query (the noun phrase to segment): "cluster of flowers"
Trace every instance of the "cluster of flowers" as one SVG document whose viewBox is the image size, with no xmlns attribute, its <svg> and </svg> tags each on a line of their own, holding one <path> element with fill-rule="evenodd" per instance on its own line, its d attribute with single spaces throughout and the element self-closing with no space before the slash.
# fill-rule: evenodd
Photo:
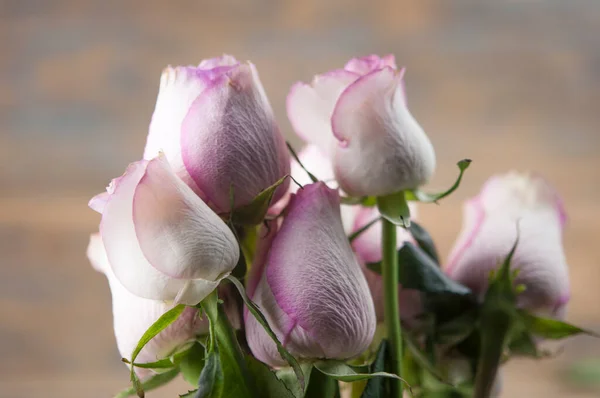
<svg viewBox="0 0 600 398">
<path fill-rule="evenodd" d="M 160 88 L 142 160 L 131 164 L 122 176 L 112 180 L 107 191 L 92 198 L 89 207 L 102 214 L 99 233 L 91 235 L 88 256 L 93 266 L 107 276 L 113 296 L 114 330 L 121 355 L 128 358 L 147 328 L 176 304 L 189 304 L 180 317 L 142 348 L 137 363 L 152 362 L 167 357 L 208 331 L 208 321 L 193 307 L 214 291 L 239 263 L 241 250 L 234 227 L 236 210 L 251 204 L 260 193 L 276 185 L 245 284 L 248 296 L 258 305 L 280 342 L 299 360 L 330 358 L 343 360 L 361 355 L 372 343 L 377 323 L 383 320 L 382 279 L 366 265 L 381 260 L 381 220 L 376 206 L 341 204 L 341 198 L 380 197 L 427 184 L 436 166 L 432 143 L 408 110 L 402 70 L 397 70 L 393 56 L 370 56 L 350 60 L 344 67 L 316 76 L 310 84 L 298 83 L 292 87 L 287 100 L 287 112 L 294 130 L 308 144 L 298 156 L 301 164 L 291 158 L 254 65 L 226 56 L 202 61 L 197 67 L 169 67 L 162 73 Z M 516 281 L 527 288 L 518 298 L 519 307 L 557 318 L 563 317 L 569 296 L 568 273 L 560 240 L 566 214 L 555 191 L 541 177 L 511 173 L 489 179 L 478 196 L 464 203 L 464 226 L 443 271 L 482 298 L 486 291 L 489 274 L 507 254 L 517 238 L 516 221 L 520 226 L 520 240 L 512 266 L 520 270 Z M 244 314 L 222 293 L 233 326 L 244 329 L 248 345 L 254 357 L 273 367 L 286 365 L 274 342 L 247 309 Z M 402 319 L 407 326 L 417 321 L 424 310 L 418 291 L 399 287 Z M 408 230 L 398 227 L 398 247 L 415 240 Z M 135 368 L 141 379 L 152 374 L 151 369 Z M 347 236 L 363 231 L 350 241 Z M 411 202 L 412 219 L 417 210 Z M 291 183 L 288 174 L 300 184 Z"/>
</svg>

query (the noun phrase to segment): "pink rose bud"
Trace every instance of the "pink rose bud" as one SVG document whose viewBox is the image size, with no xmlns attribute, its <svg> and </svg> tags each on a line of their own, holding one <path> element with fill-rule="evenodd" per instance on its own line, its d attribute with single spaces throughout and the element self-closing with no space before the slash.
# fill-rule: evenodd
<svg viewBox="0 0 600 398">
<path fill-rule="evenodd" d="M 87 255 L 94 268 L 98 271 L 104 273 L 108 280 L 112 294 L 115 337 L 120 354 L 123 358 L 131 359 L 131 355 L 139 340 L 146 331 L 159 317 L 172 308 L 175 304 L 157 300 L 152 300 L 139 297 L 131 293 L 118 281 L 109 264 L 100 234 L 93 234 L 90 238 Z M 208 322 L 199 318 L 197 309 L 188 306 L 176 321 L 148 342 L 139 354 L 135 361 L 137 363 L 149 363 L 166 358 L 183 349 L 190 343 L 194 341 L 196 336 L 208 332 Z M 135 367 L 136 372 L 141 379 L 153 374 L 152 370 Z"/>
<path fill-rule="evenodd" d="M 288 96 L 287 105 L 288 116 L 294 129 L 298 135 L 308 142 L 316 145 L 332 159 L 335 176 L 343 190 L 352 196 L 385 195 L 407 189 L 414 189 L 426 183 L 432 175 L 435 167 L 435 156 L 432 144 L 422 129 L 407 109 L 403 79 L 404 69 L 397 71 L 393 55 L 382 57 L 372 56 L 350 60 L 343 69 L 337 69 L 315 77 L 311 84 L 298 83 L 293 86 Z"/>
<path fill-rule="evenodd" d="M 383 287 L 381 275 L 367 268 L 367 264 L 381 261 L 382 241 L 381 222 L 376 222 L 352 241 L 352 247 L 358 258 L 371 292 L 373 299 L 378 321 L 383 321 Z M 329 187 L 337 189 L 337 184 L 334 178 L 334 173 L 329 159 L 316 145 L 308 145 L 297 155 L 303 166 L 320 180 L 326 182 Z M 349 235 L 359 230 L 380 216 L 376 207 L 368 207 L 357 205 L 341 205 L 341 214 L 345 232 Z M 421 313 L 423 309 L 419 292 L 415 290 L 404 290 L 400 289 L 400 299 L 401 315 L 404 321 L 408 321 Z M 307 174 L 296 161 L 292 161 L 291 170 L 292 177 L 301 184 L 310 184 L 310 179 Z M 397 244 L 398 250 L 406 242 L 415 242 L 410 233 L 405 228 L 397 227 Z M 417 212 L 415 204 L 410 202 L 411 218 L 415 219 Z M 296 184 L 289 185 L 294 193 L 299 189 Z"/>
<path fill-rule="evenodd" d="M 563 318 L 569 297 L 569 276 L 562 244 L 562 231 L 566 218 L 563 205 L 556 191 L 541 177 L 512 173 L 493 177 L 485 184 L 479 195 L 466 202 L 464 206 L 463 228 L 451 253 L 446 270 L 451 277 L 472 289 L 474 293 L 482 296 L 487 288 L 490 271 L 497 269 L 508 254 L 517 239 L 517 226 L 519 239 L 510 269 L 519 271 L 515 283 L 524 285 L 526 290 L 518 296 L 518 305 L 541 315 Z"/>
<path fill-rule="evenodd" d="M 371 292 L 378 322 L 383 322 L 383 283 L 381 275 L 367 268 L 367 264 L 381 261 L 381 222 L 376 222 L 352 241 L 352 247 L 360 263 Z M 337 188 L 330 160 L 316 145 L 308 145 L 297 155 L 304 167 L 320 180 L 326 182 L 330 188 Z M 370 207 L 355 205 L 341 205 L 342 224 L 347 235 L 353 234 L 380 216 L 379 212 L 376 207 Z M 403 320 L 407 323 L 423 312 L 423 306 L 421 302 L 421 294 L 415 290 L 402 290 L 400 285 L 400 313 Z M 302 185 L 311 183 L 308 175 L 296 161 L 292 159 L 292 177 Z M 397 243 L 399 250 L 405 242 L 414 242 L 413 238 L 405 228 L 397 227 Z M 417 212 L 415 204 L 410 202 L 411 218 L 415 219 Z M 293 192 L 297 192 L 299 187 L 295 184 L 291 184 L 289 189 Z"/>
<path fill-rule="evenodd" d="M 261 242 L 248 282 L 248 294 L 262 310 L 270 325 L 281 342 L 292 354 L 300 358 L 322 358 L 345 359 L 357 356 L 366 349 L 371 342 L 375 331 L 376 321 L 372 300 L 364 276 L 345 235 L 340 216 L 338 193 L 322 183 L 315 183 L 304 187 L 290 200 L 285 218 L 278 231 L 275 222 L 271 224 L 270 232 Z M 253 316 L 246 311 L 245 318 L 247 340 L 253 354 L 260 360 L 272 366 L 281 366 L 286 364 L 277 351 L 276 346 Z"/>
<path fill-rule="evenodd" d="M 173 300 L 178 303 L 195 305 L 216 288 L 222 278 L 226 277 L 236 265 L 239 258 L 239 247 L 233 234 L 222 220 L 185 184 L 173 172 L 163 156 L 147 161 L 141 161 L 131 164 L 123 176 L 113 180 L 105 193 L 95 196 L 90 202 L 90 207 L 102 214 L 100 232 L 111 268 L 116 277 L 127 290 L 140 297 L 157 300 Z"/>
<path fill-rule="evenodd" d="M 250 63 L 240 63 L 230 56 L 202 61 L 198 67 L 168 67 L 162 74 L 156 106 L 150 126 L 144 157 L 150 160 L 163 151 L 177 174 L 218 212 L 230 211 L 230 187 L 234 189 L 235 207 L 251 202 L 256 195 L 289 173 L 289 156 L 284 139 L 278 128 L 273 113 L 254 65 Z M 288 180 L 276 192 L 273 199 L 277 200 L 286 192 Z"/>
</svg>

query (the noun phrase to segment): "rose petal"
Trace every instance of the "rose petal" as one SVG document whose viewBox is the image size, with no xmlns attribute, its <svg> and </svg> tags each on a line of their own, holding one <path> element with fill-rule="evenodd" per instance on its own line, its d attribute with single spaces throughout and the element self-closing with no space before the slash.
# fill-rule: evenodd
<svg viewBox="0 0 600 398">
<path fill-rule="evenodd" d="M 289 349 L 308 357 L 347 358 L 358 354 L 370 344 L 375 328 L 375 313 L 366 282 L 355 257 L 344 234 L 339 211 L 339 198 L 336 192 L 322 183 L 315 183 L 306 187 L 294 197 L 288 207 L 288 213 L 272 244 L 267 260 L 266 279 L 258 285 L 257 290 L 270 288 L 277 304 L 290 319 L 281 325 Z M 291 248 L 302 248 L 302 255 Z"/>
<path fill-rule="evenodd" d="M 235 207 L 251 202 L 257 194 L 271 185 L 289 172 L 289 158 L 285 142 L 276 125 L 271 108 L 265 96 L 254 66 L 247 64 L 240 64 L 216 81 L 199 97 L 193 103 L 183 123 L 182 148 L 183 160 L 187 170 L 198 186 L 209 198 L 220 211 L 228 211 L 230 207 L 230 187 L 234 188 Z M 290 182 L 286 180 L 277 190 L 274 196 L 274 202 L 282 197 Z"/>
<path fill-rule="evenodd" d="M 88 257 L 95 269 L 105 274 L 109 282 L 112 295 L 115 334 L 119 351 L 122 357 L 130 359 L 133 351 L 141 337 L 152 324 L 162 315 L 174 306 L 163 301 L 144 299 L 132 294 L 119 283 L 111 269 L 99 234 L 92 234 L 87 252 Z M 198 311 L 190 307 L 185 310 L 178 319 L 146 344 L 136 359 L 136 363 L 150 363 L 168 357 L 175 351 L 195 339 L 196 335 L 208 333 L 208 320 L 198 317 Z M 147 369 L 136 368 L 136 372 L 141 379 L 150 376 L 153 372 Z"/>
<path fill-rule="evenodd" d="M 393 54 L 389 54 L 381 58 L 376 55 L 371 55 L 364 57 L 351 59 L 344 67 L 345 70 L 356 73 L 360 75 L 364 75 L 369 73 L 375 70 L 381 69 L 385 67 L 390 67 L 393 69 L 397 69 L 395 58 Z"/>
<path fill-rule="evenodd" d="M 309 143 L 317 145 L 323 153 L 330 154 L 335 143 L 331 128 L 331 117 L 337 100 L 346 87 L 357 79 L 359 75 L 343 70 L 336 70 L 325 74 L 316 76 L 311 84 L 297 83 L 292 87 L 287 98 L 287 114 L 294 131 L 302 138 Z"/>
<path fill-rule="evenodd" d="M 236 266 L 239 256 L 239 248 L 234 235 L 226 225 L 191 189 L 175 176 L 164 159 L 160 157 L 148 162 L 146 171 L 136 187 L 133 205 L 133 220 L 137 237 L 141 248 L 147 260 L 159 271 L 173 278 L 182 279 L 203 279 L 214 283 L 227 274 Z"/>
<path fill-rule="evenodd" d="M 100 226 L 100 231 L 111 267 L 118 280 L 132 293 L 141 297 L 159 300 L 173 300 L 181 292 L 197 291 L 204 292 L 206 288 L 206 281 L 188 281 L 181 279 L 174 279 L 154 268 L 145 257 L 139 245 L 133 221 L 133 200 L 136 188 L 146 171 L 147 161 L 140 161 L 130 165 L 125 173 L 115 185 L 114 191 L 104 209 L 102 220 Z M 190 303 L 181 301 L 188 304 L 194 305 L 198 303 Z M 193 289 L 189 289 L 191 284 Z"/>
<path fill-rule="evenodd" d="M 416 188 L 429 180 L 435 167 L 435 155 L 430 141 L 406 107 L 402 90 L 402 71 L 397 74 L 388 66 L 360 78 L 348 87 L 340 96 L 332 116 L 332 125 L 334 134 L 341 143 L 336 146 L 334 158 L 334 170 L 341 188 L 349 194 L 355 196 L 381 196 L 407 189 Z"/>
<path fill-rule="evenodd" d="M 519 231 L 519 240 L 511 267 L 519 270 L 515 283 L 525 285 L 526 289 L 518 298 L 519 305 L 530 310 L 551 313 L 565 303 L 557 304 L 564 297 L 568 297 L 569 293 L 568 271 L 562 245 L 562 216 L 556 205 L 556 193 L 542 180 L 518 175 L 513 173 L 505 176 L 492 178 L 485 186 L 480 195 L 466 203 L 465 207 L 463 228 L 451 255 L 447 270 L 451 277 L 471 288 L 476 294 L 483 295 L 487 288 L 489 272 L 497 268 L 507 255 L 517 238 L 517 224 Z"/>
</svg>

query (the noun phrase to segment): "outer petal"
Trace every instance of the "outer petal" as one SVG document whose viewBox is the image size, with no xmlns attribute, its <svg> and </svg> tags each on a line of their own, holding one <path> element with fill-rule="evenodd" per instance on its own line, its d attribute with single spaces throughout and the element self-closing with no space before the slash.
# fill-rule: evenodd
<svg viewBox="0 0 600 398">
<path fill-rule="evenodd" d="M 336 103 L 341 93 L 360 76 L 355 73 L 343 70 L 335 70 L 325 74 L 316 76 L 310 85 L 298 82 L 291 88 L 287 98 L 287 114 L 294 131 L 304 140 L 319 147 L 324 154 L 331 154 L 335 143 L 331 128 L 331 118 Z"/>
<path fill-rule="evenodd" d="M 87 255 L 95 269 L 105 274 L 109 282 L 113 298 L 114 329 L 118 348 L 122 357 L 130 359 L 133 351 L 144 332 L 163 314 L 172 308 L 174 304 L 168 304 L 163 301 L 152 300 L 141 298 L 132 294 L 120 284 L 111 270 L 102 241 L 99 234 L 93 234 L 90 238 Z M 208 330 L 208 323 L 198 317 L 198 311 L 192 308 L 187 308 L 177 320 L 154 338 L 144 347 L 138 356 L 136 362 L 143 363 L 153 362 L 167 357 L 183 347 L 189 342 L 193 341 L 196 335 L 205 334 Z M 152 372 L 146 369 L 136 368 L 139 377 L 148 377 Z"/>
<path fill-rule="evenodd" d="M 301 162 L 309 171 L 321 181 L 325 182 L 327 186 L 333 189 L 337 189 L 338 185 L 335 177 L 330 159 L 315 145 L 307 145 L 298 155 Z M 356 216 L 360 209 L 360 206 L 350 205 L 342 205 L 340 209 L 344 228 L 347 234 L 353 233 L 354 221 Z M 307 174 L 294 159 L 292 160 L 291 169 L 291 176 L 302 185 L 308 185 L 312 182 Z M 289 200 L 289 194 L 286 199 L 277 204 L 278 214 L 285 206 Z M 296 193 L 299 188 L 296 184 L 290 184 L 290 193 Z"/>
<path fill-rule="evenodd" d="M 169 67 L 163 71 L 160 81 L 160 86 L 155 109 L 150 123 L 149 132 L 144 153 L 144 159 L 151 159 L 157 156 L 160 152 L 164 153 L 175 171 L 185 182 L 196 188 L 185 169 L 181 153 L 181 131 L 182 123 L 191 105 L 210 83 L 210 79 L 205 78 L 196 67 Z"/>
<path fill-rule="evenodd" d="M 385 67 L 389 67 L 393 69 L 397 69 L 395 58 L 393 54 L 389 54 L 381 58 L 376 55 L 371 55 L 359 58 L 354 58 L 349 61 L 344 67 L 345 70 L 356 73 L 362 76 L 371 72 L 375 70 L 381 69 Z"/>
<path fill-rule="evenodd" d="M 562 225 L 564 218 L 564 211 L 555 191 L 542 179 L 513 174 L 492 178 L 486 185 L 479 196 L 466 203 L 463 229 L 452 252 L 446 271 L 454 278 L 482 295 L 486 292 L 489 272 L 497 267 L 509 252 L 517 237 L 517 223 L 519 230 L 519 243 L 516 250 L 512 267 L 520 270 L 515 283 L 526 285 L 526 291 L 519 296 L 519 306 L 548 315 L 562 317 L 569 295 L 568 271 L 562 245 Z"/>
<path fill-rule="evenodd" d="M 203 279 L 214 282 L 227 275 L 235 266 L 239 258 L 239 248 L 234 235 L 226 225 L 191 189 L 175 176 L 164 158 L 160 157 L 149 161 L 144 175 L 139 182 L 135 190 L 133 206 L 133 220 L 137 237 L 141 248 L 146 258 L 158 271 L 177 279 Z"/>
<path fill-rule="evenodd" d="M 146 171 L 147 161 L 140 161 L 130 165 L 124 175 L 116 181 L 112 195 L 104 207 L 100 230 L 110 264 L 116 277 L 124 287 L 134 294 L 141 297 L 159 300 L 167 300 L 180 299 L 180 302 L 193 305 L 197 304 L 196 297 L 203 297 L 215 288 L 219 283 L 200 279 L 194 280 L 175 279 L 161 272 L 150 264 L 144 255 L 139 245 L 133 221 L 133 201 L 136 188 Z"/>
<path fill-rule="evenodd" d="M 224 53 L 221 57 L 217 57 L 209 59 L 202 60 L 198 66 L 198 68 L 202 69 L 207 70 L 219 67 L 228 66 L 233 66 L 239 63 L 236 58 L 232 56 Z"/>
<path fill-rule="evenodd" d="M 375 327 L 375 314 L 367 284 L 345 236 L 339 213 L 339 198 L 336 192 L 328 188 L 321 182 L 304 187 L 289 203 L 287 216 L 273 241 L 267 257 L 265 269 L 254 293 L 254 299 L 269 316 L 278 336 L 292 353 L 306 358 L 331 358 L 344 359 L 358 355 L 371 343 Z M 284 364 L 264 332 L 252 322 L 247 325 L 248 342 L 254 354 L 260 359 L 275 366 Z"/>
<path fill-rule="evenodd" d="M 199 97 L 194 101 L 183 123 L 182 147 L 183 159 L 186 169 L 197 185 L 210 199 L 220 211 L 228 211 L 230 207 L 229 191 L 233 185 L 236 206 L 247 204 L 261 191 L 274 183 L 289 172 L 289 157 L 284 139 L 277 126 L 271 109 L 255 69 L 252 64 L 241 64 L 233 68 L 218 79 Z M 278 199 L 286 192 L 288 180 L 276 192 L 274 200 Z"/>
<path fill-rule="evenodd" d="M 427 136 L 406 108 L 402 85 L 402 71 L 398 75 L 392 68 L 384 67 L 360 78 L 345 90 L 338 101 L 332 117 L 333 134 L 340 140 L 340 144 L 336 147 L 334 159 L 334 171 L 342 189 L 352 196 L 376 195 L 385 195 L 402 190 L 415 188 L 427 182 L 431 176 L 435 167 L 435 156 L 433 148 Z"/>
</svg>

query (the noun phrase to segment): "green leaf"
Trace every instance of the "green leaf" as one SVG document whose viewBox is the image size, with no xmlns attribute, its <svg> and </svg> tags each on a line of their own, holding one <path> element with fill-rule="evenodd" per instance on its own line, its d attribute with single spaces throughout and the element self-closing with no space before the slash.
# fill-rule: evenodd
<svg viewBox="0 0 600 398">
<path fill-rule="evenodd" d="M 313 183 L 320 181 L 311 173 L 307 170 L 300 160 L 297 154 L 289 142 L 286 141 L 286 144 L 290 153 L 294 159 L 307 174 Z"/>
<path fill-rule="evenodd" d="M 283 346 L 269 325 L 268 322 L 260 310 L 252 300 L 248 297 L 244 288 L 240 281 L 234 277 L 228 275 L 227 279 L 235 285 L 248 309 L 265 330 L 266 332 L 276 344 L 279 353 L 282 357 L 292 368 L 303 390 L 305 386 L 304 376 L 301 367 L 297 361 Z"/>
<path fill-rule="evenodd" d="M 196 342 L 190 349 L 185 357 L 181 361 L 179 365 L 182 374 L 185 380 L 189 383 L 193 385 L 198 385 L 198 382 L 205 363 L 205 349 L 201 344 Z"/>
<path fill-rule="evenodd" d="M 437 343 L 449 346 L 453 346 L 463 341 L 473 333 L 476 327 L 478 318 L 478 312 L 476 306 L 451 319 L 436 326 L 435 339 Z"/>
<path fill-rule="evenodd" d="M 339 395 L 339 385 L 338 381 L 334 378 L 323 373 L 319 371 L 316 371 L 311 373 L 308 384 L 306 395 L 307 398 L 334 398 Z"/>
<path fill-rule="evenodd" d="M 405 330 L 402 335 L 406 346 L 411 353 L 414 360 L 420 367 L 428 372 L 439 381 L 445 384 L 450 384 L 444 378 L 434 365 L 430 361 L 424 353 L 420 349 L 417 343 L 411 335 Z"/>
<path fill-rule="evenodd" d="M 251 227 L 244 227 L 239 235 L 240 241 L 240 247 L 245 258 L 245 259 L 252 260 L 254 257 L 257 245 L 258 237 L 258 232 L 257 227 L 253 226 Z"/>
<path fill-rule="evenodd" d="M 377 197 L 377 203 L 378 209 L 382 216 L 393 224 L 406 228 L 410 227 L 410 210 L 407 203 L 404 190 L 396 193 L 384 196 Z"/>
<path fill-rule="evenodd" d="M 405 242 L 398 252 L 398 263 L 402 270 L 400 273 L 398 282 L 402 284 L 403 288 L 419 290 L 426 293 L 441 294 L 451 294 L 464 296 L 471 295 L 471 290 L 449 278 L 427 254 L 421 249 L 409 242 Z M 369 269 L 381 274 L 381 263 L 371 263 L 367 265 Z"/>
<path fill-rule="evenodd" d="M 247 225 L 258 225 L 262 223 L 266 215 L 275 191 L 290 175 L 286 175 L 272 185 L 261 192 L 255 197 L 251 203 L 242 206 L 235 209 L 232 214 L 231 219 L 234 224 Z"/>
<path fill-rule="evenodd" d="M 397 375 L 385 372 L 365 373 L 357 373 L 348 365 L 342 362 L 331 360 L 326 361 L 319 361 L 314 364 L 315 368 L 320 371 L 320 372 L 337 380 L 347 382 L 351 382 L 370 379 L 374 377 L 385 377 L 400 380 L 404 382 L 404 380 Z"/>
<path fill-rule="evenodd" d="M 219 353 L 217 345 L 215 345 L 206 357 L 205 364 L 201 372 L 198 383 L 199 387 L 194 394 L 194 398 L 221 398 L 225 382 L 220 361 Z"/>
<path fill-rule="evenodd" d="M 420 248 L 433 259 L 435 263 L 440 264 L 438 253 L 436 247 L 430 234 L 419 224 L 413 221 L 412 220 L 409 230 L 412 236 L 415 240 Z"/>
<path fill-rule="evenodd" d="M 261 397 L 266 398 L 295 398 L 295 396 L 268 366 L 249 355 L 248 354 L 245 358 L 250 372 L 257 385 L 260 386 L 261 392 Z"/>
<path fill-rule="evenodd" d="M 143 391 L 150 391 L 166 384 L 175 378 L 179 373 L 179 369 L 175 368 L 166 372 L 160 373 L 152 376 L 141 384 Z M 114 398 L 124 398 L 136 395 L 137 391 L 134 387 L 130 387 L 116 394 Z"/>
<path fill-rule="evenodd" d="M 444 192 L 435 194 L 429 194 L 421 191 L 417 189 L 415 190 L 410 190 L 406 191 L 407 200 L 418 201 L 425 203 L 435 203 L 438 201 L 454 192 L 459 186 L 463 176 L 465 170 L 468 168 L 472 161 L 469 159 L 463 159 L 457 163 L 459 170 L 459 175 L 457 179 L 453 185 L 449 189 Z"/>
<path fill-rule="evenodd" d="M 306 388 L 308 384 L 306 382 L 304 388 L 301 387 L 297 377 L 294 371 L 291 367 L 284 367 L 276 371 L 276 377 L 284 383 L 288 390 L 291 391 L 295 398 L 301 398 L 305 397 Z M 305 362 L 300 364 L 301 369 L 304 376 L 305 380 L 309 380 L 311 376 L 313 367 L 312 363 Z"/>
<path fill-rule="evenodd" d="M 149 341 L 174 322 L 179 317 L 186 307 L 185 305 L 177 305 L 170 310 L 164 313 L 158 320 L 154 322 L 142 336 L 139 341 L 136 347 L 132 353 L 130 362 L 135 364 L 135 360 L 140 352 Z M 136 374 L 134 370 L 136 366 L 131 366 L 130 378 L 137 393 L 138 397 L 143 398 L 144 396 L 144 391 L 143 386 Z"/>
<path fill-rule="evenodd" d="M 256 387 L 248 371 L 243 353 L 222 306 L 218 304 L 216 290 L 202 301 L 201 305 L 210 321 L 210 331 L 208 353 L 204 367 L 200 376 L 199 387 L 196 398 L 211 398 L 228 397 L 251 398 L 257 395 L 254 392 Z"/>
<path fill-rule="evenodd" d="M 381 377 L 377 377 L 368 380 L 365 388 L 362 393 L 361 398 L 383 398 L 389 396 L 390 393 L 389 386 L 387 386 L 386 379 Z M 386 358 L 388 355 L 388 342 L 384 338 L 381 342 L 377 351 L 375 359 L 371 365 L 370 369 L 370 373 L 375 373 L 384 371 L 386 367 Z"/>
<path fill-rule="evenodd" d="M 194 398 L 196 394 L 198 391 L 198 389 L 193 389 L 195 390 L 191 390 L 186 393 L 182 394 L 179 395 L 179 398 Z"/>
<path fill-rule="evenodd" d="M 520 319 L 525 325 L 528 331 L 534 335 L 540 337 L 547 339 L 560 339 L 581 334 L 585 334 L 596 337 L 600 337 L 599 335 L 595 333 L 556 319 L 546 318 L 540 317 L 530 314 L 523 310 L 519 310 Z"/>
<path fill-rule="evenodd" d="M 135 363 L 134 366 L 139 368 L 154 369 L 167 369 L 175 367 L 175 365 L 171 360 L 170 358 L 166 358 L 161 360 L 149 363 Z M 129 360 L 122 358 L 122 362 L 127 363 L 125 364 L 130 364 Z"/>
<path fill-rule="evenodd" d="M 533 337 L 527 330 L 521 329 L 521 330 L 509 333 L 509 339 L 508 346 L 511 355 L 520 356 L 527 356 L 529 357 L 540 358 L 544 356 L 538 351 L 537 346 Z"/>
</svg>

